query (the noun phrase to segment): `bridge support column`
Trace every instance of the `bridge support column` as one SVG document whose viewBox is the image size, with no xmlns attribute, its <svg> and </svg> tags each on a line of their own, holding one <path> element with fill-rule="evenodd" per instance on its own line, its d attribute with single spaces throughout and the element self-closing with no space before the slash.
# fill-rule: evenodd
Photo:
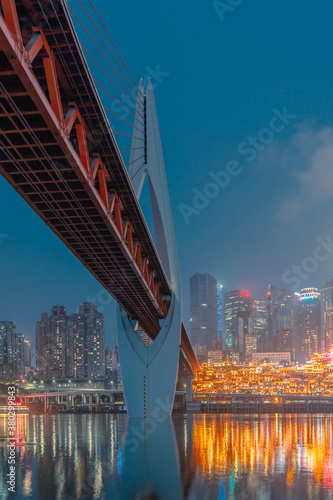
<svg viewBox="0 0 333 500">
<path fill-rule="evenodd" d="M 71 396 L 68 394 L 66 394 L 66 409 L 69 410 L 71 405 L 70 402 L 71 404 L 70 398 L 71 400 Z"/>
<path fill-rule="evenodd" d="M 188 377 L 184 377 L 186 381 L 186 402 L 192 401 L 193 397 L 192 390 L 192 380 L 196 377 L 192 376 L 186 376 Z"/>
<path fill-rule="evenodd" d="M 109 406 L 113 406 L 114 402 L 114 396 L 111 392 L 109 395 Z"/>
<path fill-rule="evenodd" d="M 92 394 L 89 394 L 89 412 L 92 412 Z"/>
<path fill-rule="evenodd" d="M 181 280 L 178 255 L 161 142 L 152 83 L 149 78 L 145 94 L 141 80 L 139 86 L 140 93 L 144 96 L 145 112 L 145 130 L 134 135 L 128 172 L 138 199 L 141 193 L 145 177 L 148 177 L 157 249 L 165 274 L 170 284 L 169 291 L 171 299 L 167 317 L 160 320 L 161 329 L 151 345 L 146 347 L 136 334 L 134 322 L 130 321 L 123 309 L 118 309 L 117 326 L 118 350 L 126 404 L 129 415 L 135 417 L 147 417 L 158 418 L 171 416 L 176 384 L 180 351 L 182 318 L 181 291 Z M 145 164 L 137 171 L 137 161 L 142 153 L 140 152 L 141 140 L 146 142 Z M 138 126 L 140 102 L 137 102 L 136 119 L 134 125 Z"/>
</svg>

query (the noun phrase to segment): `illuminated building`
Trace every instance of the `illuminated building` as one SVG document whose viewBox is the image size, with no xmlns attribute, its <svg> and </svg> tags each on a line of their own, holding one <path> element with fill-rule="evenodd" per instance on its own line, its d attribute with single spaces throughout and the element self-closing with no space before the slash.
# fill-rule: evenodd
<svg viewBox="0 0 333 500">
<path fill-rule="evenodd" d="M 331 331 L 332 318 L 333 302 L 333 280 L 331 280 L 320 290 L 321 296 L 321 348 L 327 351 L 333 346 L 332 340 L 333 342 Z"/>
<path fill-rule="evenodd" d="M 24 339 L 24 364 L 25 368 L 30 368 L 31 366 L 31 344 L 28 340 Z"/>
<path fill-rule="evenodd" d="M 224 323 L 225 327 L 223 343 L 223 350 L 225 353 L 225 357 L 229 358 L 233 357 L 232 354 L 236 355 L 240 360 L 244 360 L 245 356 L 245 337 L 249 332 L 249 319 L 251 311 L 251 302 L 249 292 L 242 290 L 235 290 L 224 294 Z"/>
<path fill-rule="evenodd" d="M 249 320 L 249 333 L 256 337 L 258 346 L 264 345 L 265 340 L 267 336 L 268 326 L 267 308 L 267 304 L 265 300 L 257 299 L 253 299 L 251 312 Z"/>
<path fill-rule="evenodd" d="M 70 376 L 70 371 L 68 368 L 68 360 L 70 356 L 71 348 L 69 337 L 69 323 L 65 306 L 52 306 L 50 317 L 47 313 L 41 313 L 41 320 L 36 323 L 36 358 L 37 374 L 39 378 L 48 380 L 55 379 L 61 379 Z"/>
<path fill-rule="evenodd" d="M 105 374 L 105 356 L 104 333 L 104 315 L 98 312 L 98 306 L 93 303 L 82 303 L 79 307 L 79 314 L 72 314 L 70 318 L 72 347 L 72 376 L 76 379 L 91 379 L 104 378 Z"/>
<path fill-rule="evenodd" d="M 5 320 L 0 322 L 0 375 L 2 379 L 11 380 L 25 374 L 24 355 L 24 335 L 18 332 L 15 324 L 13 321 Z"/>
<path fill-rule="evenodd" d="M 65 306 L 53 306 L 49 317 L 47 313 L 41 313 L 41 321 L 37 322 L 36 329 L 36 353 L 37 375 L 40 380 L 63 380 L 69 378 L 85 380 L 105 377 L 104 325 L 104 316 L 98 312 L 98 307 L 92 303 L 82 303 L 79 307 L 79 312 L 67 317 Z"/>
<path fill-rule="evenodd" d="M 327 307 L 325 313 L 325 351 L 329 351 L 333 346 L 333 306 L 329 307 Z"/>
<path fill-rule="evenodd" d="M 249 335 L 245 335 L 245 361 L 251 361 L 252 359 L 252 354 L 256 353 L 257 351 L 258 337 L 254 334 L 247 334 Z"/>
<path fill-rule="evenodd" d="M 204 362 L 193 383 L 193 393 L 198 394 L 202 393 L 215 394 L 255 394 L 290 395 L 316 395 L 333 397 L 333 350 L 322 354 L 314 354 L 309 362 L 301 365 L 290 364 L 290 352 L 286 353 L 253 353 L 253 362 L 246 365 L 228 361 L 224 361 L 210 366 Z"/>
<path fill-rule="evenodd" d="M 320 294 L 317 288 L 306 288 L 301 290 L 299 298 L 298 325 L 298 338 L 296 356 L 297 360 L 302 363 L 310 359 L 314 353 L 318 353 L 322 351 L 321 346 L 321 307 Z"/>
<path fill-rule="evenodd" d="M 222 363 L 222 350 L 209 350 L 208 353 L 208 365 L 214 365 L 212 364 Z"/>
<path fill-rule="evenodd" d="M 294 348 L 293 329 L 287 329 L 279 328 L 277 331 L 276 335 L 275 344 L 275 348 L 277 352 L 290 352 L 291 358 L 292 360 L 296 359 L 294 357 Z"/>
<path fill-rule="evenodd" d="M 201 274 L 197 273 L 190 278 L 190 322 L 191 326 L 190 330 L 191 340 L 195 351 L 199 358 L 199 362 L 207 361 L 208 350 L 217 350 L 218 336 L 217 295 L 217 281 L 209 273 Z"/>
<path fill-rule="evenodd" d="M 263 353 L 254 353 L 252 356 L 252 360 L 254 364 L 259 364 L 266 361 L 267 363 L 276 364 L 281 364 L 281 362 L 285 362 L 289 364 L 291 363 L 291 356 L 290 352 L 267 352 Z"/>
<path fill-rule="evenodd" d="M 105 377 L 106 387 L 109 387 L 113 389 L 118 389 L 119 383 L 118 385 L 119 376 L 121 379 L 117 350 L 113 350 L 106 346 L 105 349 Z"/>
<path fill-rule="evenodd" d="M 217 307 L 218 327 L 218 335 L 220 335 L 222 336 L 222 313 L 223 315 L 222 308 L 222 293 L 223 285 L 219 284 L 217 284 Z M 218 337 L 218 338 L 222 338 L 223 337 Z"/>
<path fill-rule="evenodd" d="M 288 340 L 291 345 L 288 344 L 288 349 L 292 354 L 292 359 L 294 359 L 294 353 L 297 330 L 297 319 L 298 295 L 294 292 L 284 289 L 280 289 L 270 284 L 266 298 L 267 302 L 268 324 L 268 335 L 260 351 L 268 351 L 281 350 L 281 343 L 284 344 L 288 338 Z"/>
</svg>

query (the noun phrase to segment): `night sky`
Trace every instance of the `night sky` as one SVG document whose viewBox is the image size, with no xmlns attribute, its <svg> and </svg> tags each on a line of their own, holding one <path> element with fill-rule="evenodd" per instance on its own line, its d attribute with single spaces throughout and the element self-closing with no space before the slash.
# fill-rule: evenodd
<svg viewBox="0 0 333 500">
<path fill-rule="evenodd" d="M 264 298 L 269 283 L 284 287 L 322 286 L 333 277 L 333 250 L 328 243 L 333 241 L 333 72 L 331 59 L 333 4 L 330 0 L 293 2 L 285 0 L 244 0 L 224 13 L 210 1 L 174 1 L 110 2 L 95 0 L 95 4 L 135 79 L 150 74 L 156 86 L 155 93 L 183 280 L 184 320 L 189 325 L 189 278 L 196 272 L 209 272 L 223 285 L 225 291 L 245 287 L 255 298 Z M 5 181 L 0 178 L 0 213 L 1 291 L 0 318 L 14 320 L 20 330 L 34 343 L 35 325 L 42 311 L 50 311 L 52 304 L 66 305 L 68 313 L 76 312 L 79 302 L 94 299 L 106 315 L 106 343 L 112 346 L 114 341 L 113 306 L 99 284 Z M 87 35 L 79 28 L 80 39 L 107 69 Z M 94 75 L 111 91 L 112 86 L 105 76 L 89 60 Z M 70 0 L 71 4 L 89 26 L 77 0 Z M 104 93 L 101 97 L 105 106 L 111 106 L 113 100 Z M 151 222 L 147 200 L 143 199 L 144 211 Z M 218 174 L 222 187 L 210 184 Z M 296 278 L 294 265 L 302 276 Z M 202 197 L 204 190 L 212 198 Z M 116 118 L 111 123 L 118 126 Z"/>
</svg>

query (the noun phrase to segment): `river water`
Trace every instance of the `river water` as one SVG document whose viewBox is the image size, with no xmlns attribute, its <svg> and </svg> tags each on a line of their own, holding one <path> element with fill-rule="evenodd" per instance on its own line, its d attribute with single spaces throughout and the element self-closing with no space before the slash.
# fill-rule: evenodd
<svg viewBox="0 0 333 500">
<path fill-rule="evenodd" d="M 4 441 L 6 437 L 7 418 L 0 414 L 0 499 L 17 498 L 71 500 L 105 499 L 120 500 L 179 500 L 183 499 L 204 500 L 255 500 L 333 500 L 333 415 L 181 415 L 166 421 L 129 420 L 126 415 L 96 414 L 64 414 L 50 415 L 17 415 L 17 436 L 29 444 L 16 450 L 16 494 L 8 492 L 6 482 L 9 469 Z"/>
</svg>

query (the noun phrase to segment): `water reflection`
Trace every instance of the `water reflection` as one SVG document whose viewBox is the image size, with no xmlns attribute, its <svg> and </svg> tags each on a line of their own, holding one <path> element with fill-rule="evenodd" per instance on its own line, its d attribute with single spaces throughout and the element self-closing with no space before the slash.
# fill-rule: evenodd
<svg viewBox="0 0 333 500">
<path fill-rule="evenodd" d="M 245 500 L 289 500 L 333 500 L 333 415 L 271 415 L 267 416 L 203 415 L 176 417 L 172 421 L 160 422 L 152 421 L 146 425 L 141 421 L 129 420 L 123 415 L 18 415 L 17 426 L 18 437 L 31 444 L 17 449 L 17 492 L 14 498 L 49 499 L 102 499 L 137 500 L 149 499 L 174 500 L 220 500 L 224 499 Z M 10 498 L 6 483 L 7 468 L 5 448 L 2 441 L 0 452 L 0 499 Z M 5 438 L 7 422 L 5 416 L 0 416 L 0 440 Z"/>
</svg>

